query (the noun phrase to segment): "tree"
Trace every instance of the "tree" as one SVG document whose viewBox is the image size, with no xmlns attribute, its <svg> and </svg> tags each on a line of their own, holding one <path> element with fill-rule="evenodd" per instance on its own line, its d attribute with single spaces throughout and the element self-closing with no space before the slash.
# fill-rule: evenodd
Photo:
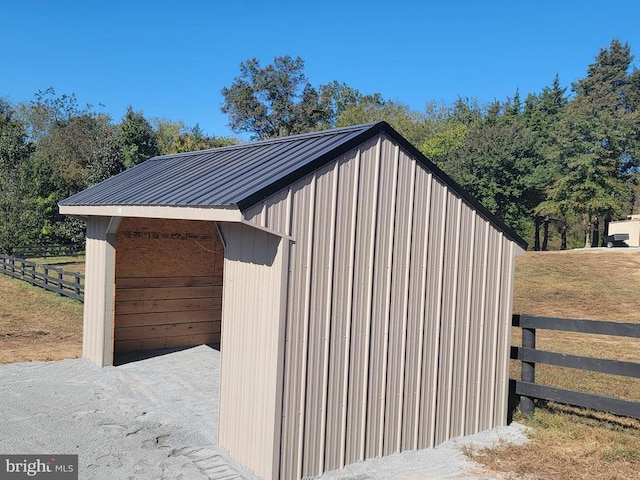
<svg viewBox="0 0 640 480">
<path fill-rule="evenodd" d="M 233 145 L 239 143 L 235 138 L 229 137 L 207 136 L 201 129 L 197 123 L 194 127 L 186 127 L 183 122 L 179 121 L 175 122 L 163 119 L 154 119 L 156 135 L 160 152 L 161 155 L 180 153 Z"/>
<path fill-rule="evenodd" d="M 236 132 L 245 132 L 253 134 L 253 138 L 264 139 L 323 129 L 331 125 L 332 112 L 328 97 L 322 95 L 310 85 L 304 73 L 304 61 L 299 57 L 282 56 L 274 58 L 274 62 L 263 68 L 255 57 L 240 64 L 240 75 L 235 78 L 231 86 L 223 88 L 221 92 L 225 100 L 221 111 L 229 116 L 229 126 Z"/>
<path fill-rule="evenodd" d="M 0 223 L 0 251 L 11 253 L 15 246 L 28 241 L 30 237 L 37 235 L 38 230 L 37 221 L 38 211 L 32 200 L 29 178 L 23 166 L 33 150 L 33 144 L 28 141 L 28 134 L 26 126 L 17 118 L 14 107 L 7 101 L 0 99 L 0 215 L 2 219 Z"/>
<path fill-rule="evenodd" d="M 624 213 L 631 201 L 631 182 L 638 166 L 638 112 L 632 90 L 633 76 L 629 74 L 632 57 L 629 46 L 614 39 L 609 48 L 601 50 L 594 63 L 589 66 L 587 76 L 574 84 L 575 97 L 568 104 L 552 135 L 552 151 L 560 174 L 549 191 L 549 202 L 543 207 L 553 210 L 553 204 L 562 205 L 580 218 L 583 225 L 585 248 L 597 243 L 597 237 L 591 242 L 592 226 L 596 225 L 594 237 L 598 234 L 598 224 L 602 218 L 607 225 L 609 220 Z"/>
<path fill-rule="evenodd" d="M 337 117 L 336 126 L 340 127 L 360 124 L 381 121 L 387 122 L 410 142 L 415 145 L 421 146 L 429 132 L 429 127 L 426 122 L 425 114 L 413 110 L 407 105 L 390 101 L 383 100 L 379 94 L 361 96 L 357 103 L 347 104 L 341 114 Z"/>
<path fill-rule="evenodd" d="M 446 166 L 454 172 L 454 178 L 483 204 L 488 209 L 511 226 L 523 237 L 527 235 L 530 223 L 531 193 L 526 181 L 531 172 L 535 141 L 534 137 L 519 114 L 515 114 L 512 103 L 493 102 L 487 109 L 487 113 L 481 122 L 472 124 L 465 137 L 463 146 L 450 153 Z"/>
<path fill-rule="evenodd" d="M 117 127 L 106 123 L 96 134 L 95 147 L 91 152 L 87 166 L 86 181 L 87 185 L 93 185 L 121 172 L 125 169 L 124 162 L 124 157 L 118 138 L 119 131 Z"/>
<path fill-rule="evenodd" d="M 551 160 L 552 156 L 548 155 L 551 139 L 558 122 L 568 102 L 566 95 L 566 88 L 560 86 L 559 77 L 556 75 L 551 86 L 544 87 L 539 95 L 531 94 L 526 98 L 523 114 L 524 121 L 535 137 L 535 143 L 532 169 L 526 180 L 531 193 L 531 205 L 534 222 L 534 251 L 547 250 L 549 237 L 549 225 L 552 220 L 559 222 L 561 227 L 562 241 L 566 248 L 567 214 L 560 209 L 554 209 L 551 204 L 547 204 L 540 210 L 540 205 L 547 200 L 547 191 L 559 176 L 558 166 Z M 544 227 L 542 242 L 540 240 L 540 226 Z"/>
<path fill-rule="evenodd" d="M 458 99 L 453 106 L 439 105 L 432 102 L 426 106 L 424 120 L 427 126 L 427 136 L 420 145 L 420 150 L 431 160 L 439 165 L 451 175 L 455 177 L 460 173 L 454 169 L 455 162 L 451 160 L 456 152 L 464 146 L 469 130 L 481 121 L 482 117 L 477 106 L 469 100 Z"/>
<path fill-rule="evenodd" d="M 134 111 L 132 107 L 128 106 L 125 114 L 120 124 L 120 141 L 125 167 L 129 168 L 142 162 L 160 153 L 157 140 L 156 135 L 150 123 L 140 111 Z"/>
<path fill-rule="evenodd" d="M 92 115 L 95 113 L 90 105 L 80 108 L 75 94 L 68 94 L 56 95 L 53 86 L 46 89 L 39 91 L 35 94 L 35 100 L 17 106 L 17 112 L 20 119 L 27 129 L 28 138 L 32 143 L 37 143 L 53 129 L 57 125 L 68 120 L 73 117 L 84 115 Z"/>
</svg>

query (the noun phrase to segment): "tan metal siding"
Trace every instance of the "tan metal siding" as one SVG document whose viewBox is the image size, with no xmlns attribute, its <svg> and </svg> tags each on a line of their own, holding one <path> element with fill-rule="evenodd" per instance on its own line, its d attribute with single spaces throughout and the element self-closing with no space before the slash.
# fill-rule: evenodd
<svg viewBox="0 0 640 480">
<path fill-rule="evenodd" d="M 373 145 L 368 145 L 362 149 L 360 172 L 360 183 L 358 203 L 355 261 L 354 272 L 355 279 L 352 305 L 351 350 L 349 369 L 349 385 L 348 389 L 345 463 L 349 464 L 365 458 L 365 438 L 367 413 L 366 409 L 367 401 L 370 337 L 373 282 L 374 278 L 374 260 L 376 237 L 376 224 L 378 205 L 378 189 L 380 173 L 380 139 Z"/>
<path fill-rule="evenodd" d="M 399 153 L 397 148 L 390 150 L 394 146 L 389 142 L 384 142 L 381 149 L 380 180 L 377 194 L 378 198 L 378 206 L 375 230 L 372 234 L 376 240 L 373 266 L 372 291 L 372 307 L 370 317 L 370 332 L 368 370 L 368 387 L 366 409 L 366 437 L 365 458 L 381 456 L 383 452 L 385 400 L 389 335 L 392 271 L 394 248 L 394 236 Z"/>
<path fill-rule="evenodd" d="M 478 218 L 478 226 L 475 231 L 474 242 L 474 247 L 477 252 L 473 267 L 473 290 L 471 302 L 471 315 L 469 338 L 473 340 L 469 345 L 469 364 L 467 372 L 467 393 L 465 419 L 465 435 L 473 434 L 479 432 L 479 420 L 482 374 L 482 362 L 483 354 L 486 293 L 488 273 L 488 258 L 489 248 L 488 244 L 490 225 Z"/>
<path fill-rule="evenodd" d="M 313 248 L 310 262 L 313 267 L 311 271 L 309 297 L 310 295 L 307 358 L 307 378 L 305 395 L 303 429 L 304 433 L 303 454 L 304 461 L 303 476 L 319 475 L 323 470 L 324 443 L 326 408 L 326 392 L 328 381 L 328 351 L 329 341 L 328 334 L 332 312 L 331 306 L 333 279 L 337 182 L 337 164 L 333 163 L 317 172 L 316 198 L 323 200 L 317 202 L 310 237 L 313 236 L 317 241 Z"/>
<path fill-rule="evenodd" d="M 384 432 L 383 455 L 387 455 L 401 450 L 402 419 L 404 396 L 404 382 L 405 372 L 409 292 L 417 287 L 410 285 L 410 270 L 415 182 L 416 162 L 407 156 L 398 148 L 394 155 L 397 159 L 396 204 L 396 211 L 394 225 L 393 260 L 391 276 L 392 282 L 390 290 L 390 313 L 388 342 L 387 371 L 385 393 Z"/>
<path fill-rule="evenodd" d="M 500 308 L 498 323 L 496 366 L 496 386 L 495 395 L 496 401 L 494 409 L 493 425 L 506 425 L 508 409 L 509 363 L 509 356 L 511 337 L 511 322 L 513 310 L 513 297 L 510 293 L 513 289 L 513 283 L 515 271 L 516 244 L 504 242 L 502 258 Z"/>
<path fill-rule="evenodd" d="M 445 247 L 445 255 L 443 271 L 442 298 L 442 305 L 440 319 L 440 345 L 437 376 L 435 445 L 440 444 L 449 438 L 449 421 L 451 413 L 451 397 L 454 347 L 453 343 L 455 327 L 458 313 L 456 301 L 457 289 L 457 274 L 460 245 L 460 216 L 461 200 L 453 195 L 447 195 L 447 206 L 446 227 L 447 235 Z"/>
<path fill-rule="evenodd" d="M 494 228 L 490 228 L 489 243 L 488 273 L 485 310 L 485 317 L 483 339 L 482 374 L 481 379 L 480 398 L 479 431 L 490 429 L 493 425 L 493 410 L 495 399 L 496 363 L 497 347 L 496 343 L 498 330 L 499 310 L 499 298 L 501 285 L 502 251 L 503 237 Z"/>
<path fill-rule="evenodd" d="M 466 404 L 468 387 L 467 382 L 467 372 L 469 368 L 469 348 L 471 340 L 469 334 L 472 313 L 471 302 L 473 290 L 474 274 L 473 268 L 474 262 L 474 243 L 476 216 L 474 211 L 463 204 L 461 211 L 462 216 L 458 273 L 457 304 L 458 313 L 455 328 L 454 351 L 451 421 L 451 427 L 449 435 L 452 437 L 464 435 L 465 429 Z"/>
<path fill-rule="evenodd" d="M 428 250 L 428 256 L 424 335 L 421 384 L 420 425 L 418 444 L 418 448 L 434 447 L 435 438 L 436 404 L 438 364 L 440 345 L 440 323 L 442 300 L 443 268 L 444 267 L 447 205 L 447 190 L 435 177 L 432 181 L 431 196 L 431 213 L 428 228 L 430 232 Z"/>
<path fill-rule="evenodd" d="M 331 377 L 328 387 L 324 470 L 332 470 L 342 468 L 345 464 L 345 454 L 348 381 L 349 375 L 352 309 L 357 212 L 357 203 L 359 191 L 360 152 L 354 154 L 338 161 L 338 197 L 336 223 L 335 243 L 338 247 L 335 251 L 335 258 L 333 298 L 333 308 L 329 354 L 330 358 L 329 369 Z"/>
<path fill-rule="evenodd" d="M 308 177 L 292 188 L 291 197 L 290 231 L 295 243 L 291 246 L 289 272 L 289 282 L 285 352 L 285 368 L 282 423 L 283 428 L 281 474 L 285 478 L 299 478 L 301 474 L 304 409 L 305 399 L 303 393 L 306 387 L 307 369 L 307 348 L 310 301 L 310 286 L 312 245 L 310 235 L 313 223 L 316 182 L 315 177 Z"/>
<path fill-rule="evenodd" d="M 423 362 L 423 350 L 426 314 L 427 261 L 429 253 L 429 238 L 431 230 L 428 226 L 430 221 L 431 213 L 431 199 L 432 175 L 421 168 L 415 170 L 414 209 L 412 231 L 413 235 L 410 270 L 411 286 L 408 290 L 409 300 L 409 306 L 407 322 L 406 367 L 402 424 L 403 434 L 401 450 L 409 450 L 418 448 L 418 436 L 420 425 L 420 409 L 423 391 L 421 385 Z"/>
<path fill-rule="evenodd" d="M 229 450 L 232 455 L 263 478 L 276 478 L 279 466 L 280 421 L 282 382 L 282 362 L 284 313 L 288 241 L 253 228 L 239 224 L 222 224 L 221 228 L 225 243 L 225 268 L 223 326 L 221 355 L 220 412 L 225 412 L 219 419 L 219 443 Z"/>
<path fill-rule="evenodd" d="M 314 476 L 363 459 L 409 449 L 431 447 L 457 435 L 473 433 L 500 424 L 505 409 L 507 336 L 502 325 L 510 308 L 514 246 L 482 216 L 387 137 L 382 134 L 245 212 L 245 219 L 291 236 L 283 398 L 282 440 L 280 479 Z"/>
<path fill-rule="evenodd" d="M 86 238 L 86 261 L 87 269 L 85 273 L 85 293 L 83 321 L 83 356 L 90 359 L 101 367 L 113 364 L 113 304 L 114 292 L 115 232 L 119 221 L 110 217 L 89 217 L 87 221 Z"/>
</svg>

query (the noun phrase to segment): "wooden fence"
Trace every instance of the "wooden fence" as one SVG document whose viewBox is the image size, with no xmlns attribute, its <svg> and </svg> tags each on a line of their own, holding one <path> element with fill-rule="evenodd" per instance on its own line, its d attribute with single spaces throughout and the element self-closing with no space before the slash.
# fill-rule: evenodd
<svg viewBox="0 0 640 480">
<path fill-rule="evenodd" d="M 32 284 L 67 297 L 73 298 L 80 301 L 84 301 L 84 275 L 79 273 L 66 271 L 57 267 L 40 264 L 4 254 L 0 253 L 0 273 L 28 282 Z"/>
<path fill-rule="evenodd" d="M 45 244 L 41 245 L 37 245 L 16 247 L 12 250 L 11 254 L 16 257 L 23 258 L 43 257 L 66 256 L 76 255 L 80 253 L 84 252 L 84 246 L 71 244 L 63 245 L 65 244 Z"/>
<path fill-rule="evenodd" d="M 535 364 L 540 363 L 609 374 L 640 378 L 640 363 L 579 356 L 552 352 L 536 349 L 536 329 L 543 329 L 636 338 L 640 338 L 640 324 L 610 322 L 591 320 L 581 320 L 540 317 L 529 315 L 514 315 L 512 325 L 522 328 L 522 347 L 511 347 L 511 358 L 521 361 L 521 380 L 516 381 L 515 393 L 521 396 L 520 404 L 523 414 L 532 415 L 534 406 L 534 398 L 608 412 L 640 419 L 640 402 L 538 384 L 535 383 Z"/>
</svg>

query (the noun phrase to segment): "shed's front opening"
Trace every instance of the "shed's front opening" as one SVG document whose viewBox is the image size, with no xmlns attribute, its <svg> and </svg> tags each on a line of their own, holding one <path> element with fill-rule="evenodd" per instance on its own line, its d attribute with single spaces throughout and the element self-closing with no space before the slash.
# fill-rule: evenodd
<svg viewBox="0 0 640 480">
<path fill-rule="evenodd" d="M 204 344 L 219 347 L 221 330 L 224 251 L 215 222 L 141 218 L 123 218 L 118 229 L 116 241 L 114 317 L 113 343 L 114 349 L 114 363 L 122 363 L 130 358 L 139 358 L 141 352 L 174 350 Z"/>
</svg>

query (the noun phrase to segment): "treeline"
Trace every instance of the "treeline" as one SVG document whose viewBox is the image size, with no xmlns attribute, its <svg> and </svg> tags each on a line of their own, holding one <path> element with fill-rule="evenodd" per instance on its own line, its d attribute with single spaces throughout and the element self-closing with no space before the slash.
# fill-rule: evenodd
<svg viewBox="0 0 640 480">
<path fill-rule="evenodd" d="M 155 155 L 181 152 L 227 145 L 237 142 L 234 138 L 211 137 L 204 134 L 198 126 L 189 127 L 180 122 L 163 119 L 146 119 L 143 114 L 129 107 L 121 120 L 117 123 L 108 115 L 89 105 L 80 107 L 74 95 L 56 95 L 53 88 L 36 93 L 34 101 L 16 104 L 0 99 L 0 245 L 0 252 L 11 253 L 14 248 L 39 244 L 82 244 L 84 240 L 84 222 L 59 214 L 57 204 L 61 200 Z"/>
<path fill-rule="evenodd" d="M 557 77 L 540 92 L 523 95 L 516 91 L 511 97 L 483 105 L 472 99 L 460 98 L 449 106 L 429 102 L 424 110 L 418 112 L 401 103 L 385 99 L 381 93 L 365 94 L 337 80 L 315 88 L 306 77 L 302 58 L 276 57 L 273 63 L 263 67 L 256 58 L 240 63 L 240 74 L 221 92 L 224 99 L 223 109 L 234 132 L 250 134 L 256 140 L 381 120 L 387 121 L 419 149 L 521 235 L 536 250 L 600 245 L 609 222 L 634 212 L 640 204 L 640 72 L 632 66 L 633 58 L 629 45 L 614 39 L 608 47 L 601 50 L 587 69 L 586 76 L 565 88 Z M 16 105 L 0 100 L 0 208 L 4 221 L 0 226 L 0 250 L 11 250 L 13 246 L 47 242 L 82 242 L 83 223 L 58 215 L 56 202 L 152 156 L 233 144 L 239 139 L 206 136 L 200 129 L 167 120 L 149 119 L 130 108 L 118 124 L 90 106 L 79 108 L 74 95 L 57 97 L 51 89 L 37 94 L 34 101 Z"/>
<path fill-rule="evenodd" d="M 332 127 L 386 120 L 493 212 L 511 226 L 537 250 L 600 245 L 609 221 L 625 217 L 638 208 L 638 171 L 640 155 L 640 72 L 632 67 L 633 57 L 629 46 L 614 39 L 609 46 L 601 50 L 587 70 L 586 76 L 573 84 L 571 90 L 562 86 L 558 77 L 540 92 L 523 95 L 517 92 L 505 100 L 482 105 L 473 100 L 460 98 L 451 105 L 428 104 L 424 111 L 416 111 L 400 103 L 383 99 L 382 94 L 364 95 L 347 85 L 336 82 L 314 88 L 303 75 L 303 60 L 280 57 L 264 68 L 254 59 L 241 63 L 240 73 L 231 86 L 222 90 L 225 101 L 222 111 L 229 115 L 230 126 L 239 132 L 249 132 L 258 139 Z"/>
</svg>

